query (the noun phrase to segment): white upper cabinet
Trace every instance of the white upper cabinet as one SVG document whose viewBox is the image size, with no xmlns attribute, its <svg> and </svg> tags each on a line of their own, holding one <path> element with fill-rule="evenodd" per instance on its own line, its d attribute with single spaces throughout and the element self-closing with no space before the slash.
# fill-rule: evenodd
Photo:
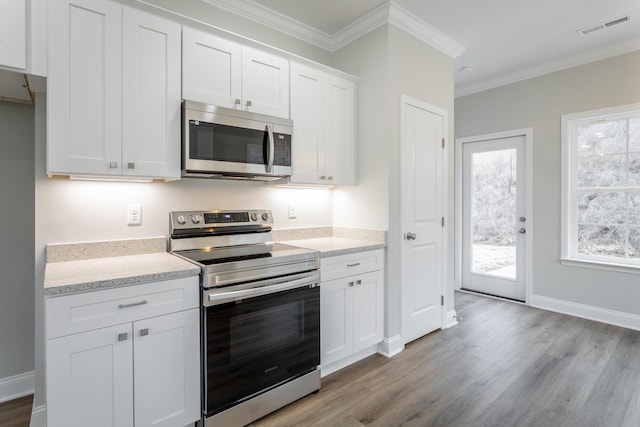
<svg viewBox="0 0 640 427">
<path fill-rule="evenodd" d="M 176 23 L 126 7 L 123 14 L 123 137 L 122 141 L 123 153 L 123 174 L 133 176 L 166 177 L 176 178 L 180 177 L 181 135 L 180 52 L 180 26 Z"/>
<path fill-rule="evenodd" d="M 26 69 L 26 6 L 27 2 L 24 0 L 2 0 L 0 3 L 0 66 L 21 69 Z"/>
<path fill-rule="evenodd" d="M 175 23 L 105 0 L 51 0 L 49 8 L 49 56 L 47 110 L 47 171 L 49 175 L 85 175 L 175 179 L 180 177 L 180 26 Z"/>
<path fill-rule="evenodd" d="M 183 31 L 183 99 L 232 108 L 236 107 L 236 100 L 241 101 L 241 45 L 201 32 L 185 27 Z"/>
<path fill-rule="evenodd" d="M 289 61 L 279 57 L 243 46 L 242 61 L 242 90 L 243 96 L 242 103 L 243 109 L 284 118 L 289 118 Z"/>
<path fill-rule="evenodd" d="M 292 157 L 293 171 L 291 182 L 297 184 L 356 185 L 355 138 L 355 86 L 353 82 L 312 67 L 296 63 L 291 63 L 291 118 L 294 122 L 293 149 Z"/>
<path fill-rule="evenodd" d="M 288 60 L 257 50 L 202 32 L 184 27 L 183 32 L 183 98 L 194 101 L 230 108 L 234 108 L 286 118 L 289 118 L 289 64 Z"/>
</svg>

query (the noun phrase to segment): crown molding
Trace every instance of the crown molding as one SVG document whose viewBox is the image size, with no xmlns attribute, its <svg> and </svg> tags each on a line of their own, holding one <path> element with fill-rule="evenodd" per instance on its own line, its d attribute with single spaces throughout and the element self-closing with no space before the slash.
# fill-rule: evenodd
<svg viewBox="0 0 640 427">
<path fill-rule="evenodd" d="M 333 52 L 387 23 L 391 23 L 451 57 L 456 58 L 465 50 L 463 46 L 406 10 L 395 4 L 392 0 L 383 4 L 344 28 L 333 34 L 326 33 L 285 15 L 263 6 L 251 0 L 200 0 L 206 3 L 227 11 L 241 16 L 272 29 L 276 30 L 328 51 Z"/>
<path fill-rule="evenodd" d="M 212 5 L 221 9 L 238 15 L 267 27 L 286 34 L 326 50 L 332 51 L 333 45 L 333 37 L 330 35 L 292 18 L 249 0 L 240 1 L 236 0 L 200 0 L 203 2 Z"/>
<path fill-rule="evenodd" d="M 423 20 L 417 17 L 403 8 L 391 1 L 390 5 L 389 22 L 411 34 L 425 43 L 439 50 L 454 59 L 464 52 L 466 48 L 445 34 L 441 32 Z"/>
<path fill-rule="evenodd" d="M 545 75 L 598 61 L 639 50 L 640 50 L 640 37 L 636 37 L 613 45 L 610 45 L 565 57 L 539 65 L 519 70 L 490 79 L 484 80 L 474 83 L 463 85 L 456 84 L 455 93 L 456 98 L 492 89 Z"/>
</svg>

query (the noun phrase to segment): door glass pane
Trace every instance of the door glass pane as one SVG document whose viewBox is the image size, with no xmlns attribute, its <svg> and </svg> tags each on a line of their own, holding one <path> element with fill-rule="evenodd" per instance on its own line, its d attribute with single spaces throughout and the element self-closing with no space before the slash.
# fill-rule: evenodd
<svg viewBox="0 0 640 427">
<path fill-rule="evenodd" d="M 485 152 L 474 153 L 471 160 L 471 204 L 472 272 L 494 275 L 507 278 L 516 279 L 516 229 L 517 225 L 516 210 L 516 200 L 517 152 L 515 148 Z"/>
</svg>

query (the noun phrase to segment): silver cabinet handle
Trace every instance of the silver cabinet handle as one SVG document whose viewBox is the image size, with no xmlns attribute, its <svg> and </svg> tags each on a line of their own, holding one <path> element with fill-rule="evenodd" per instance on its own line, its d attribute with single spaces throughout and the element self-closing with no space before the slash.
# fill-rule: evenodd
<svg viewBox="0 0 640 427">
<path fill-rule="evenodd" d="M 362 280 L 357 280 L 356 283 L 356 285 L 361 285 L 362 284 Z"/>
<path fill-rule="evenodd" d="M 520 234 L 524 234 L 526 233 L 526 229 L 524 228 L 520 228 L 519 231 Z"/>
<path fill-rule="evenodd" d="M 268 136 L 268 151 L 267 155 L 268 157 L 268 161 L 266 167 L 266 173 L 272 173 L 274 159 L 275 143 L 272 125 L 266 124 L 266 129 Z"/>
<path fill-rule="evenodd" d="M 417 236 L 415 233 L 409 232 L 407 233 L 406 234 L 406 240 L 415 240 Z"/>
<path fill-rule="evenodd" d="M 127 164 L 127 168 L 132 170 L 135 169 L 135 163 L 133 162 L 128 162 Z"/>
<path fill-rule="evenodd" d="M 240 98 L 236 98 L 235 101 L 235 105 L 241 105 L 241 100 Z"/>
<path fill-rule="evenodd" d="M 246 107 L 248 108 L 252 106 L 252 101 L 248 100 L 246 102 Z"/>
<path fill-rule="evenodd" d="M 324 176 L 320 176 L 321 181 L 322 180 L 325 180 L 326 178 L 326 176 L 322 175 Z"/>
<path fill-rule="evenodd" d="M 332 176 L 328 176 L 327 178 L 328 180 L 332 180 L 335 178 Z"/>
<path fill-rule="evenodd" d="M 519 220 L 520 222 L 524 222 L 526 221 L 526 217 L 522 216 L 520 218 L 519 216 Z"/>
<path fill-rule="evenodd" d="M 140 336 L 145 336 L 149 335 L 149 328 L 145 328 L 140 330 Z"/>
<path fill-rule="evenodd" d="M 127 304 L 119 304 L 118 307 L 120 309 L 128 308 L 142 305 L 147 304 L 148 301 L 146 300 L 136 302 Z"/>
<path fill-rule="evenodd" d="M 126 332 L 122 333 L 119 333 L 118 336 L 118 340 L 119 342 L 126 341 L 128 338 L 128 333 Z"/>
<path fill-rule="evenodd" d="M 117 162 L 111 161 L 113 162 L 109 162 L 109 167 L 110 169 L 114 169 L 118 168 L 118 162 Z"/>
<path fill-rule="evenodd" d="M 347 264 L 347 267 L 354 267 L 362 265 L 358 262 L 357 263 L 349 264 Z"/>
<path fill-rule="evenodd" d="M 352 281 L 350 282 L 348 282 L 348 286 L 351 287 L 355 286 L 354 285 L 354 282 Z"/>
</svg>

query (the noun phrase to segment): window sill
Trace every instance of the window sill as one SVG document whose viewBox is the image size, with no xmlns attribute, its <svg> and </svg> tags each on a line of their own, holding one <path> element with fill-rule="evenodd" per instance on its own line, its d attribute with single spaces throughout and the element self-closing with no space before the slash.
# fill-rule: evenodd
<svg viewBox="0 0 640 427">
<path fill-rule="evenodd" d="M 560 259 L 561 264 L 576 267 L 619 272 L 623 273 L 634 274 L 640 274 L 640 266 L 634 266 L 623 264 L 610 263 L 601 261 L 584 260 L 565 258 Z"/>
</svg>

